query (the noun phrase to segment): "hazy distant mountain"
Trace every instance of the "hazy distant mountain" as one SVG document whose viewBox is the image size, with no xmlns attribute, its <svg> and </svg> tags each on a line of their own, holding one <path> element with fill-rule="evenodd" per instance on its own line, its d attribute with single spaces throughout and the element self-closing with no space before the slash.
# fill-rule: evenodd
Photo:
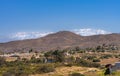
<svg viewBox="0 0 120 76">
<path fill-rule="evenodd" d="M 48 51 L 58 49 L 62 49 L 74 47 L 78 46 L 82 48 L 90 47 L 94 47 L 98 45 L 105 44 L 114 44 L 118 46 L 120 46 L 120 34 L 110 34 L 102 35 L 86 36 L 81 36 L 76 34 L 72 32 L 66 31 L 62 31 L 52 34 L 50 34 L 44 37 L 36 39 L 31 39 L 16 41 L 9 42 L 5 43 L 1 43 L 0 46 L 0 50 L 3 51 L 8 52 L 8 51 L 12 52 L 17 51 L 27 51 L 31 49 L 33 49 L 35 51 Z"/>
<path fill-rule="evenodd" d="M 6 35 L 7 34 L 1 35 L 0 36 L 0 43 L 3 43 L 17 40 L 21 40 L 30 39 L 34 39 L 46 36 L 46 35 L 54 33 L 55 32 L 49 32 L 51 31 L 47 32 L 22 32 L 10 33 Z M 88 28 L 84 28 L 82 29 L 77 29 L 69 30 L 72 32 L 79 35 L 84 36 L 98 35 L 101 34 L 108 34 L 112 33 L 101 29 L 96 29 Z"/>
</svg>

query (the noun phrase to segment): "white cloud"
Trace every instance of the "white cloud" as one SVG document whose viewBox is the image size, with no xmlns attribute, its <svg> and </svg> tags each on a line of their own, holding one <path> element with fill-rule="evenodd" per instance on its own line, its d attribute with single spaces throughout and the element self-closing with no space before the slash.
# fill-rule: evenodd
<svg viewBox="0 0 120 76">
<path fill-rule="evenodd" d="M 98 35 L 101 34 L 108 34 L 112 33 L 104 30 L 98 29 L 84 28 L 86 29 L 77 29 L 73 30 L 74 33 L 79 34 L 83 36 Z"/>
<path fill-rule="evenodd" d="M 10 35 L 10 39 L 11 38 L 15 40 L 19 40 L 30 39 L 39 38 L 47 35 L 52 33 L 54 32 L 43 32 L 45 33 L 37 32 L 17 32 L 17 33 Z"/>
<path fill-rule="evenodd" d="M 49 34 L 50 34 L 55 32 L 42 32 L 44 33 L 40 32 L 16 32 L 18 33 L 11 34 L 8 36 L 0 36 L 0 42 L 5 42 L 17 40 L 31 39 L 33 39 L 43 37 Z M 112 33 L 104 30 L 98 29 L 84 28 L 86 29 L 80 29 L 70 30 L 73 32 L 80 35 L 85 36 L 95 35 L 102 34 L 108 34 Z"/>
</svg>

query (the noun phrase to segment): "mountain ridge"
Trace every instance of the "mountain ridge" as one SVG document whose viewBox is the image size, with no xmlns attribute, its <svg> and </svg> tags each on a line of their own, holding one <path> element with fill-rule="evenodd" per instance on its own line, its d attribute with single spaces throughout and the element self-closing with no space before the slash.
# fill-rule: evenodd
<svg viewBox="0 0 120 76">
<path fill-rule="evenodd" d="M 77 46 L 81 48 L 93 47 L 104 44 L 114 44 L 118 46 L 120 46 L 120 34 L 115 33 L 111 34 L 101 35 L 85 36 L 81 36 L 72 32 L 68 31 L 59 31 L 59 32 L 47 35 L 47 36 L 35 39 L 30 39 L 15 41 L 8 42 L 6 43 L 0 43 L 0 50 L 6 52 L 10 52 L 23 51 L 27 51 L 31 49 L 33 49 L 35 51 L 48 51 L 57 49 L 61 49 L 72 48 Z"/>
</svg>

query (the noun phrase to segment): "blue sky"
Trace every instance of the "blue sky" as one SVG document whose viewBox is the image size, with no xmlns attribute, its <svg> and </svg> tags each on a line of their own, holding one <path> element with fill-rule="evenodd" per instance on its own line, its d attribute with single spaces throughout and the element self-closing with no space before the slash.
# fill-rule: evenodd
<svg viewBox="0 0 120 76">
<path fill-rule="evenodd" d="M 111 32 L 120 33 L 120 0 L 0 0 L 0 36 L 4 36 L 6 39 L 6 36 L 12 34 L 12 33 L 23 32 L 47 32 L 51 31 L 53 32 L 61 30 L 65 30 L 84 29 L 89 29 L 87 28 L 96 29 L 100 29 Z"/>
</svg>

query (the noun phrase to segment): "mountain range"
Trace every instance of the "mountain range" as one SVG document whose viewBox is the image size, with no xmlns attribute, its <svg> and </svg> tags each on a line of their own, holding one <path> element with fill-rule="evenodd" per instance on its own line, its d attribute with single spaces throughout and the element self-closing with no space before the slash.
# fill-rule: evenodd
<svg viewBox="0 0 120 76">
<path fill-rule="evenodd" d="M 115 33 L 111 34 L 100 35 L 86 36 L 81 36 L 72 32 L 68 31 L 62 31 L 55 33 L 47 35 L 47 36 L 35 39 L 31 39 L 21 40 L 8 42 L 4 43 L 0 43 L 0 51 L 7 52 L 25 51 L 29 51 L 31 49 L 35 51 L 48 51 L 52 50 L 61 49 L 71 48 L 78 47 L 82 48 L 95 47 L 99 45 L 106 44 L 113 44 L 119 47 L 120 47 L 120 34 Z"/>
</svg>

